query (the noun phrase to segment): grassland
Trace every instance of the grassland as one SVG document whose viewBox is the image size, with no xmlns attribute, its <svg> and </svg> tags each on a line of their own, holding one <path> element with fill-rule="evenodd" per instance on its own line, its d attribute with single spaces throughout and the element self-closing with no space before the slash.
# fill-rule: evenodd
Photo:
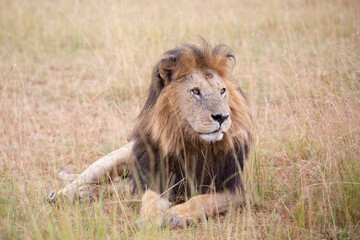
<svg viewBox="0 0 360 240">
<path fill-rule="evenodd" d="M 0 0 L 0 239 L 360 239 L 360 1 L 263 1 L 259 0 L 225 1 L 176 0 L 162 1 L 94 1 L 76 0 L 50 1 Z M 137 115 L 146 98 L 152 68 L 162 52 L 184 42 L 199 42 L 199 37 L 203 37 L 213 44 L 224 43 L 234 49 L 237 60 L 235 70 L 237 82 L 247 94 L 252 106 L 255 123 L 251 157 L 246 166 L 246 205 L 225 215 L 212 217 L 196 226 L 183 230 L 156 229 L 140 230 L 135 227 L 139 207 L 121 196 L 103 200 L 93 204 L 65 204 L 59 209 L 45 203 L 48 192 L 62 188 L 63 183 L 54 177 L 62 167 L 72 163 L 75 172 L 80 172 L 98 158 L 126 143 Z"/>
</svg>

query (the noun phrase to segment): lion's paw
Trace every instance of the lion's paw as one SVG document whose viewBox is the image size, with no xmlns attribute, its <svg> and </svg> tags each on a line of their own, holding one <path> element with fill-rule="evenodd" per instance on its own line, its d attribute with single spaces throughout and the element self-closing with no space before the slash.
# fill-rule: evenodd
<svg viewBox="0 0 360 240">
<path fill-rule="evenodd" d="M 57 203 L 58 199 L 58 196 L 56 192 L 51 192 L 47 197 L 46 201 L 50 204 L 54 204 Z"/>
<path fill-rule="evenodd" d="M 98 200 L 98 190 L 99 192 L 98 186 L 92 185 L 86 185 L 78 187 L 70 185 L 69 185 L 62 189 L 58 192 L 51 192 L 46 199 L 48 203 L 53 204 L 66 201 L 73 202 L 77 200 L 78 200 L 83 203 L 91 203 Z"/>
<path fill-rule="evenodd" d="M 193 222 L 192 219 L 188 218 L 178 217 L 170 217 L 169 220 L 168 225 L 169 223 L 169 228 L 182 228 L 191 226 Z"/>
<path fill-rule="evenodd" d="M 98 200 L 98 196 L 93 192 L 97 190 L 92 189 L 95 187 L 89 186 L 81 186 L 79 189 L 78 198 L 81 203 L 90 203 L 94 202 Z"/>
<path fill-rule="evenodd" d="M 50 204 L 56 204 L 66 201 L 72 201 L 69 198 L 60 191 L 58 192 L 49 192 L 51 193 L 47 196 L 46 201 Z"/>
<path fill-rule="evenodd" d="M 187 204 L 179 204 L 181 205 L 177 205 L 169 209 L 168 218 L 168 223 L 170 228 L 182 228 L 187 227 L 192 225 L 193 221 L 193 215 Z"/>
</svg>

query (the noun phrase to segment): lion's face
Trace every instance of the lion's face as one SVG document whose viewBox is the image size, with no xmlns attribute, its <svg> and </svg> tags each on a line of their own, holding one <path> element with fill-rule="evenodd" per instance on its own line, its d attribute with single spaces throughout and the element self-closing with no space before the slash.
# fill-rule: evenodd
<svg viewBox="0 0 360 240">
<path fill-rule="evenodd" d="M 216 72 L 210 69 L 195 69 L 192 73 L 186 76 L 185 79 L 176 83 L 176 95 L 175 97 L 178 101 L 178 106 L 180 109 L 181 117 L 185 119 L 191 127 L 191 136 L 197 136 L 205 142 L 210 143 L 222 140 L 224 133 L 227 132 L 231 125 L 230 111 L 228 103 L 228 94 L 226 84 Z"/>
<path fill-rule="evenodd" d="M 217 45 L 214 49 L 205 42 L 202 48 L 189 44 L 169 50 L 155 66 L 152 75 L 148 98 L 141 112 L 133 134 L 134 138 L 140 139 L 147 142 L 153 142 L 163 155 L 172 154 L 179 154 L 185 149 L 198 149 L 220 151 L 224 152 L 233 150 L 235 144 L 240 146 L 248 140 L 251 121 L 249 109 L 245 98 L 241 91 L 232 81 L 233 75 L 232 71 L 235 60 L 230 48 L 223 45 Z"/>
</svg>

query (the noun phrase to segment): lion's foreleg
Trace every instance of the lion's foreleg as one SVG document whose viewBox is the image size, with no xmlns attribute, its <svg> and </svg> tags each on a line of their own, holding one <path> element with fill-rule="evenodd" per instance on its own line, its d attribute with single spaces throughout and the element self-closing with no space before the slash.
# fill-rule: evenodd
<svg viewBox="0 0 360 240">
<path fill-rule="evenodd" d="M 131 168 L 133 163 L 133 158 L 132 154 L 133 142 L 130 142 L 121 148 L 112 152 L 98 160 L 88 167 L 85 171 L 78 175 L 76 179 L 72 182 L 67 185 L 57 193 L 51 193 L 48 198 L 48 201 L 51 202 L 56 201 L 56 195 L 65 196 L 72 201 L 74 200 L 78 193 L 79 187 L 88 184 L 96 184 L 101 183 L 110 178 L 123 175 L 125 170 Z"/>
<path fill-rule="evenodd" d="M 164 217 L 167 211 L 171 204 L 167 199 L 163 198 L 158 194 L 151 190 L 147 190 L 144 194 L 142 198 L 141 215 L 140 220 L 139 220 L 137 225 L 142 226 L 151 222 L 155 223 L 157 226 L 161 226 L 163 223 Z"/>
<path fill-rule="evenodd" d="M 205 194 L 192 197 L 190 200 L 184 203 L 171 207 L 168 212 L 169 222 L 169 227 L 183 227 L 187 225 L 191 224 L 192 221 L 196 221 L 207 216 L 218 213 L 222 213 L 227 212 L 232 205 L 239 205 L 242 201 L 242 197 L 240 191 L 233 193 L 223 193 Z"/>
</svg>

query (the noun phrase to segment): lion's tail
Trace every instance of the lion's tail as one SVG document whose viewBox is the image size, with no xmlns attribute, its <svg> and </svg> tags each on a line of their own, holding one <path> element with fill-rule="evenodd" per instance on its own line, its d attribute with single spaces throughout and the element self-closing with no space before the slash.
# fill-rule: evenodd
<svg viewBox="0 0 360 240">
<path fill-rule="evenodd" d="M 69 172 L 67 168 L 63 168 L 58 174 L 58 178 L 62 180 L 63 181 L 74 181 L 79 175 L 80 174 L 75 174 L 69 173 Z"/>
</svg>

